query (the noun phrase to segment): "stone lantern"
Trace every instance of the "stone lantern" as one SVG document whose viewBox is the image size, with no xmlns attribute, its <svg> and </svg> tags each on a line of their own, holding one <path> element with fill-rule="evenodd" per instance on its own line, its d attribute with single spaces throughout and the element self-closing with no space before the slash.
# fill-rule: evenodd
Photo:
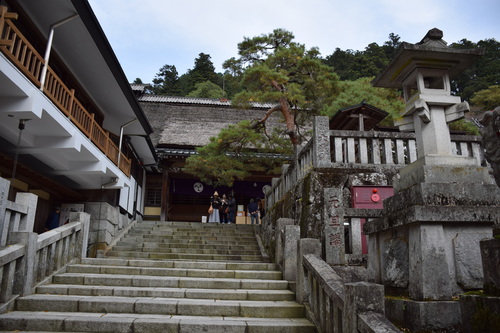
<svg viewBox="0 0 500 333">
<path fill-rule="evenodd" d="M 372 82 L 374 86 L 403 89 L 406 106 L 396 123 L 402 131 L 414 131 L 417 144 L 418 159 L 400 170 L 398 179 L 394 183 L 394 196 L 385 199 L 381 218 L 365 223 L 364 231 L 368 236 L 368 262 L 367 269 L 370 281 L 383 284 L 390 295 L 403 297 L 386 299 L 386 316 L 392 320 L 404 319 L 409 328 L 416 330 L 431 330 L 460 325 L 460 304 L 454 299 L 464 292 L 482 288 L 483 280 L 479 241 L 490 236 L 494 219 L 500 218 L 500 193 L 486 167 L 479 165 L 473 157 L 453 155 L 448 123 L 461 118 L 469 108 L 467 103 L 451 93 L 451 80 L 469 66 L 483 53 L 481 49 L 455 49 L 447 47 L 440 29 L 431 29 L 422 41 L 416 44 L 403 43 L 398 50 L 394 59 L 379 77 Z"/>
<path fill-rule="evenodd" d="M 427 159 L 425 164 L 450 164 L 449 158 L 452 154 L 451 140 L 447 123 L 463 118 L 469 107 L 467 102 L 461 102 L 460 97 L 451 95 L 451 85 L 450 80 L 472 64 L 482 53 L 483 49 L 455 49 L 447 47 L 447 43 L 442 40 L 443 34 L 438 28 L 431 29 L 419 44 L 402 43 L 394 59 L 381 75 L 372 82 L 375 87 L 396 88 L 403 90 L 406 107 L 400 118 L 396 122 L 401 131 L 415 131 L 417 146 L 418 157 Z M 454 164 L 471 164 L 475 163 L 462 158 L 461 162 L 455 161 Z"/>
</svg>

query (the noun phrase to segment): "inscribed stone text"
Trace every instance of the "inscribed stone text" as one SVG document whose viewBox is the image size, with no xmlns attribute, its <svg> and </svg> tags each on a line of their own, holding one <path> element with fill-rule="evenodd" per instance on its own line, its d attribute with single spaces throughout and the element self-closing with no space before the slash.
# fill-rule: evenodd
<svg viewBox="0 0 500 333">
<path fill-rule="evenodd" d="M 335 234 L 331 233 L 333 234 L 329 234 L 329 244 L 332 246 L 341 246 L 342 244 L 342 242 L 341 235 L 337 233 Z"/>
</svg>

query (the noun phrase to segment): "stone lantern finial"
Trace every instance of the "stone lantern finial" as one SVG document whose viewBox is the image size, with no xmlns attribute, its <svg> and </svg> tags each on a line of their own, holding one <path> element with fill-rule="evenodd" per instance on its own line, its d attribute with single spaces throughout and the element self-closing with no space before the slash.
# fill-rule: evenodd
<svg viewBox="0 0 500 333">
<path fill-rule="evenodd" d="M 429 30 L 422 40 L 416 45 L 425 45 L 437 47 L 447 47 L 447 43 L 442 39 L 443 37 L 443 33 L 440 29 L 436 28 L 432 28 L 434 29 Z"/>
</svg>

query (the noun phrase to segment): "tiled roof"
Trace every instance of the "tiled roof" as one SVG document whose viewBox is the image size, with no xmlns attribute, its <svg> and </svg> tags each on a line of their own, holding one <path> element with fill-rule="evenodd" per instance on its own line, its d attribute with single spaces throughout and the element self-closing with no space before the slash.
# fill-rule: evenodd
<svg viewBox="0 0 500 333">
<path fill-rule="evenodd" d="M 131 87 L 133 91 L 138 91 L 142 93 L 143 91 L 144 93 L 144 91 L 148 85 L 149 84 L 132 84 L 134 83 L 130 84 Z"/>
<path fill-rule="evenodd" d="M 196 149 L 178 148 L 156 148 L 159 157 L 164 158 L 170 156 L 177 156 L 188 157 L 197 154 Z M 292 156 L 285 155 L 272 153 L 261 153 L 255 152 L 250 154 L 253 155 L 251 156 L 266 158 L 292 159 Z"/>
<path fill-rule="evenodd" d="M 232 106 L 231 101 L 226 99 L 215 99 L 207 98 L 187 97 L 169 96 L 159 95 L 152 95 L 146 94 L 139 97 L 138 100 L 141 102 L 169 103 L 188 104 L 206 105 L 221 106 Z M 267 109 L 271 108 L 275 106 L 275 104 L 269 103 L 263 103 L 251 102 L 252 108 L 262 108 Z"/>
</svg>

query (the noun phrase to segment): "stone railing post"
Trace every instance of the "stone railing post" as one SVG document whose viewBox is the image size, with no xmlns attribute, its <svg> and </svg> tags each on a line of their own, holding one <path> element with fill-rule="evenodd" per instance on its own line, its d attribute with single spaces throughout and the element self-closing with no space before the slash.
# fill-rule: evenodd
<svg viewBox="0 0 500 333">
<path fill-rule="evenodd" d="M 284 243 L 282 235 L 285 229 L 285 226 L 294 224 L 294 220 L 287 218 L 280 218 L 276 221 L 275 238 L 275 262 L 279 267 L 282 272 L 284 268 L 284 264 L 283 260 L 284 256 Z"/>
<path fill-rule="evenodd" d="M 385 314 L 384 301 L 384 286 L 382 285 L 374 284 L 366 282 L 358 282 L 354 283 L 349 283 L 344 285 L 344 291 L 343 322 L 343 333 L 358 333 L 358 314 L 365 312 L 374 312 L 382 314 Z"/>
<path fill-rule="evenodd" d="M 303 264 L 303 259 L 304 255 L 312 254 L 321 259 L 321 244 L 320 240 L 311 238 L 302 238 L 297 243 L 297 259 L 296 298 L 298 303 L 302 304 L 308 300 L 310 293 L 308 285 L 308 278 L 307 274 L 304 269 Z"/>
<path fill-rule="evenodd" d="M 330 140 L 329 121 L 328 117 L 324 116 L 318 116 L 314 118 L 313 129 L 314 133 L 313 158 L 313 166 L 316 168 L 322 168 L 331 167 L 332 164 L 330 154 Z"/>
<path fill-rule="evenodd" d="M 0 246 L 5 246 L 7 241 L 8 225 L 7 221 L 5 221 L 5 217 L 7 204 L 10 185 L 10 181 L 4 178 L 0 178 Z"/>
<path fill-rule="evenodd" d="M 34 227 L 34 223 L 35 219 L 38 196 L 34 194 L 30 193 L 26 193 L 17 193 L 15 202 L 18 204 L 23 205 L 28 207 L 27 214 L 21 218 L 19 225 L 19 231 L 25 231 L 32 232 Z"/>
<path fill-rule="evenodd" d="M 12 232 L 10 236 L 10 244 L 22 244 L 25 248 L 25 254 L 18 268 L 15 272 L 13 289 L 13 293 L 23 296 L 32 294 L 35 279 L 34 274 L 35 259 L 36 255 L 38 234 L 34 232 L 21 231 L 19 232 Z"/>
<path fill-rule="evenodd" d="M 283 276 L 285 280 L 290 281 L 296 281 L 297 275 L 297 243 L 300 238 L 300 226 L 296 225 L 286 225 L 284 228 L 284 244 L 283 248 L 284 252 L 283 259 Z"/>
<path fill-rule="evenodd" d="M 76 242 L 76 248 L 81 250 L 80 254 L 80 258 L 87 258 L 87 251 L 89 234 L 90 224 L 90 214 L 82 212 L 70 212 L 70 222 L 78 222 L 82 223 L 82 229 L 78 235 Z"/>
</svg>

